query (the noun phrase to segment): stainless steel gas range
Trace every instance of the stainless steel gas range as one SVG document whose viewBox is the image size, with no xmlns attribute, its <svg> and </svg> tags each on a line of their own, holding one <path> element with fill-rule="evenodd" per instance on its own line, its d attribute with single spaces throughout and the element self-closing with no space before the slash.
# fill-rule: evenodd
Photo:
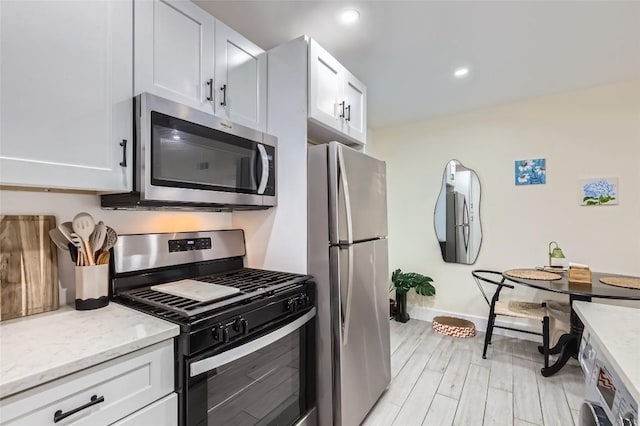
<svg viewBox="0 0 640 426">
<path fill-rule="evenodd" d="M 315 363 L 315 285 L 310 276 L 246 268 L 244 235 L 241 230 L 174 233 L 121 235 L 114 249 L 112 267 L 112 299 L 116 302 L 180 325 L 181 333 L 176 339 L 176 366 L 175 385 L 179 398 L 179 426 L 244 424 L 251 425 L 312 425 L 316 424 Z"/>
</svg>

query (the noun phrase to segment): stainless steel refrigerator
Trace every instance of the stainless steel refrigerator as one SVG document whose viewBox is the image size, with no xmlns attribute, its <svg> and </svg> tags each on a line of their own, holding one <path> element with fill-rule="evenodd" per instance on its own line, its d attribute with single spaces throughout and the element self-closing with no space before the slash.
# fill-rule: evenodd
<svg viewBox="0 0 640 426">
<path fill-rule="evenodd" d="M 455 191 L 446 193 L 446 261 L 453 262 L 469 263 L 470 222 L 469 207 L 465 195 Z"/>
<path fill-rule="evenodd" d="M 390 278 L 388 264 L 386 188 L 386 168 L 385 163 L 336 142 L 308 147 L 308 249 L 309 271 L 316 279 L 318 292 L 317 335 L 318 371 L 317 380 L 319 425 L 352 426 L 360 424 L 389 384 L 390 378 L 389 313 L 388 299 Z"/>
</svg>

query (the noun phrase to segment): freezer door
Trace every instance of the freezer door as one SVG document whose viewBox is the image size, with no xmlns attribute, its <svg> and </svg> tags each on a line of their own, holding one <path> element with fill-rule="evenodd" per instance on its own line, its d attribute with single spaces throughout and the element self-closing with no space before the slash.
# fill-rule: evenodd
<svg viewBox="0 0 640 426">
<path fill-rule="evenodd" d="M 330 260 L 334 277 L 332 285 L 334 367 L 334 426 L 347 426 L 360 424 L 388 385 L 390 380 L 390 357 L 388 299 L 389 278 L 388 267 L 388 250 L 386 238 L 341 247 L 335 246 L 330 248 Z"/>
<path fill-rule="evenodd" d="M 386 167 L 385 163 L 347 147 L 337 142 L 330 142 L 329 147 L 329 210 L 330 244 L 343 244 L 387 236 Z"/>
</svg>

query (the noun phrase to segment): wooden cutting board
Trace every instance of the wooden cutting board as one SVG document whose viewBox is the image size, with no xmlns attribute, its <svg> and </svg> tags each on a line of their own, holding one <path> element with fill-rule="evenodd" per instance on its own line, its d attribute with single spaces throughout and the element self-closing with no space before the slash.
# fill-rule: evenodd
<svg viewBox="0 0 640 426">
<path fill-rule="evenodd" d="M 49 230 L 56 227 L 55 216 L 0 215 L 0 321 L 58 309 L 59 302 L 58 287 L 57 248 L 49 237 Z"/>
</svg>

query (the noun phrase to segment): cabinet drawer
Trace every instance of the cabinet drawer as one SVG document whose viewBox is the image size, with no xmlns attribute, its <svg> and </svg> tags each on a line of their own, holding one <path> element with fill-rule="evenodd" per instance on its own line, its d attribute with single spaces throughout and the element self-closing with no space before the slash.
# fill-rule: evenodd
<svg viewBox="0 0 640 426">
<path fill-rule="evenodd" d="M 0 401 L 0 424 L 13 426 L 58 425 L 104 425 L 112 423 L 155 401 L 172 392 L 174 387 L 173 353 L 173 340 L 168 340 L 151 346 L 20 393 Z M 93 404 L 55 423 L 56 412 L 60 411 L 59 416 L 91 403 L 94 396 Z"/>
<path fill-rule="evenodd" d="M 113 426 L 146 426 L 150 425 L 157 426 L 173 426 L 177 425 L 177 393 L 172 394 L 141 409 L 112 425 Z"/>
</svg>

